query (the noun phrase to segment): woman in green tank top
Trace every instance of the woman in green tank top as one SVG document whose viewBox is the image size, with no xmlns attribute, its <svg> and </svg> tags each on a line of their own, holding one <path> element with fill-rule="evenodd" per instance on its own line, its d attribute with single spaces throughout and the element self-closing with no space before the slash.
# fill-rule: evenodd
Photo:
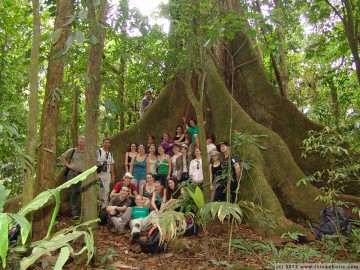
<svg viewBox="0 0 360 270">
<path fill-rule="evenodd" d="M 157 165 L 157 180 L 161 181 L 164 187 L 167 187 L 167 183 L 169 178 L 170 178 L 171 168 L 171 160 L 169 156 L 164 153 L 164 149 L 163 146 L 159 145 L 158 148 Z"/>
</svg>

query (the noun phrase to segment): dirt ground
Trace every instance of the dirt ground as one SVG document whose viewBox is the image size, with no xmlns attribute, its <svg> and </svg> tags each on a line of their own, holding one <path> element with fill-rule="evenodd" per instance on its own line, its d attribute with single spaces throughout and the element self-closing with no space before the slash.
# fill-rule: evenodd
<svg viewBox="0 0 360 270">
<path fill-rule="evenodd" d="M 203 247 L 203 232 L 200 231 L 196 236 L 184 237 L 171 241 L 168 246 L 166 252 L 159 254 L 150 254 L 142 253 L 139 244 L 132 244 L 129 238 L 130 234 L 129 227 L 124 235 L 118 235 L 111 232 L 108 226 L 98 226 L 98 262 L 90 266 L 88 266 L 84 269 L 140 269 L 151 270 L 194 269 L 274 269 L 274 265 L 268 262 L 326 263 L 325 256 L 331 255 L 332 262 L 339 262 L 343 261 L 352 262 L 356 262 L 351 257 L 351 251 L 335 249 L 333 253 L 329 255 L 329 249 L 323 242 L 315 241 L 305 244 L 297 244 L 292 241 L 280 242 L 270 246 L 274 248 L 264 252 L 264 248 L 255 248 L 250 252 L 240 248 L 235 249 L 231 251 L 230 256 L 228 256 L 228 247 L 229 239 L 227 223 L 214 222 L 209 227 L 209 255 L 210 260 L 206 262 Z M 262 236 L 257 234 L 253 231 L 245 224 L 235 225 L 233 233 L 233 239 L 244 241 L 242 246 L 259 245 L 263 244 L 268 248 L 270 245 L 265 245 L 266 241 L 263 241 Z M 70 226 L 72 222 L 70 218 L 61 218 L 57 224 L 58 228 Z M 76 269 L 73 261 L 66 263 L 64 268 L 69 269 Z M 141 240 L 146 240 L 146 233 L 142 233 Z M 287 252 L 285 247 L 290 248 Z M 45 269 L 41 267 L 39 269 Z"/>
</svg>

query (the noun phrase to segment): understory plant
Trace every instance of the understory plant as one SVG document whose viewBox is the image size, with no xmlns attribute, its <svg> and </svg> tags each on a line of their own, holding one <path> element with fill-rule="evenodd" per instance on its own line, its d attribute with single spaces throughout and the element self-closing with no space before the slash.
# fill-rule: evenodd
<svg viewBox="0 0 360 270">
<path fill-rule="evenodd" d="M 289 246 L 279 247 L 273 243 L 257 242 L 258 241 L 250 242 L 246 242 L 243 238 L 239 238 L 235 239 L 231 242 L 231 246 L 235 252 L 236 252 L 240 255 L 246 255 L 255 256 L 258 260 L 262 262 L 262 267 L 269 266 L 274 267 L 278 263 L 304 263 L 308 262 L 312 258 L 321 256 L 320 252 L 312 248 L 305 245 L 300 247 L 287 247 Z"/>
<path fill-rule="evenodd" d="M 183 233 L 186 228 L 186 216 L 192 216 L 193 220 L 201 229 L 203 233 L 202 237 L 203 241 L 203 248 L 206 264 L 210 259 L 209 248 L 208 225 L 217 218 L 222 224 L 227 218 L 231 218 L 237 222 L 241 223 L 243 219 L 243 211 L 238 204 L 226 202 L 213 202 L 205 203 L 204 195 L 201 189 L 197 186 L 192 190 L 188 185 L 185 189 L 185 195 L 183 194 L 185 198 L 187 209 L 191 209 L 191 212 L 184 213 L 171 210 L 184 204 L 181 199 L 168 201 L 164 211 L 157 218 L 153 219 L 151 223 L 156 224 L 159 228 L 161 235 L 161 241 L 170 240 L 176 236 Z M 190 197 L 191 203 L 189 200 Z"/>
<path fill-rule="evenodd" d="M 310 155 L 314 154 L 320 156 L 328 166 L 324 169 L 302 179 L 297 184 L 298 187 L 302 184 L 306 185 L 309 182 L 321 187 L 322 194 L 315 199 L 320 200 L 330 206 L 340 206 L 347 205 L 348 203 L 338 200 L 338 195 L 342 194 L 346 191 L 355 191 L 359 190 L 360 184 L 360 171 L 359 154 L 352 145 L 354 145 L 347 136 L 332 131 L 329 127 L 325 127 L 323 131 L 309 131 L 309 137 L 303 141 L 303 149 L 302 157 L 306 158 Z"/>
<path fill-rule="evenodd" d="M 90 224 L 97 221 L 98 219 L 92 220 L 74 227 L 69 227 L 52 234 L 51 233 L 60 205 L 60 191 L 72 185 L 84 180 L 87 176 L 96 171 L 96 165 L 78 176 L 56 188 L 42 192 L 35 198 L 21 209 L 18 213 L 4 213 L 4 204 L 9 193 L 1 183 L 0 186 L 0 256 L 3 268 L 7 267 L 8 258 L 16 258 L 16 262 L 20 260 L 20 269 L 26 269 L 31 266 L 39 259 L 45 255 L 55 251 L 60 251 L 54 269 L 61 269 L 71 255 L 76 256 L 81 254 L 86 251 L 87 253 L 87 265 L 93 256 L 95 248 Z M 50 200 L 54 200 L 55 206 L 49 226 L 45 238 L 35 242 L 27 242 L 31 226 L 26 216 L 32 212 L 37 210 L 45 205 Z M 20 225 L 20 233 L 16 244 L 12 246 L 9 242 L 8 235 L 9 230 Z M 76 251 L 71 245 L 74 241 L 82 238 L 85 245 Z M 88 228 L 87 232 L 84 228 Z"/>
</svg>

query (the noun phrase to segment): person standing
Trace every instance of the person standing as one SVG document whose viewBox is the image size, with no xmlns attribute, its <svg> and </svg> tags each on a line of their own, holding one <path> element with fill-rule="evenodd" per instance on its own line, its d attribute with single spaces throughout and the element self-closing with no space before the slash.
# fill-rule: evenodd
<svg viewBox="0 0 360 270">
<path fill-rule="evenodd" d="M 61 161 L 69 170 L 67 177 L 67 181 L 71 180 L 80 174 L 85 171 L 85 155 L 84 151 L 85 141 L 85 136 L 79 136 L 77 140 L 77 147 L 69 149 L 61 155 Z M 70 197 L 70 203 L 71 213 L 73 218 L 77 218 L 81 213 L 81 205 L 80 201 L 81 195 L 81 191 L 82 187 L 81 182 L 70 186 L 68 190 Z"/>
<path fill-rule="evenodd" d="M 199 148 L 197 147 L 195 147 L 195 151 L 194 152 L 195 158 L 192 160 L 191 161 L 189 167 L 189 175 L 193 183 L 199 185 L 202 189 L 203 179 L 203 172 L 202 163 L 201 152 Z"/>
<path fill-rule="evenodd" d="M 223 154 L 223 158 L 221 163 L 222 167 L 222 176 L 223 174 L 226 180 L 230 175 L 230 202 L 235 203 L 236 193 L 236 191 L 238 187 L 241 176 L 241 170 L 240 166 L 236 157 L 230 155 L 230 148 L 228 144 L 229 143 L 225 141 L 223 142 L 222 142 L 217 145 L 217 149 Z"/>
<path fill-rule="evenodd" d="M 188 146 L 186 144 L 182 144 L 180 148 L 181 155 L 178 157 L 177 157 L 175 165 L 176 169 L 176 177 L 179 182 L 181 182 L 185 181 L 189 179 L 189 172 L 190 158 L 187 153 Z"/>
<path fill-rule="evenodd" d="M 141 186 L 146 182 L 146 178 L 147 170 L 146 172 L 147 164 L 147 157 L 145 153 L 145 146 L 141 144 L 138 147 L 138 154 L 133 158 L 132 159 L 130 167 L 130 171 L 133 175 L 132 184 L 136 186 L 139 191 L 140 187 Z"/>
<path fill-rule="evenodd" d="M 141 119 L 143 115 L 149 108 L 154 101 L 155 100 L 153 96 L 152 95 L 152 90 L 151 88 L 147 90 L 146 90 L 144 98 L 142 100 L 139 114 Z"/>
<path fill-rule="evenodd" d="M 99 194 L 99 198 L 101 202 L 101 208 L 105 208 L 108 204 L 108 200 L 110 189 L 110 183 L 113 183 L 115 178 L 114 169 L 114 161 L 113 156 L 109 149 L 110 149 L 111 143 L 109 138 L 105 138 L 103 141 L 103 147 L 98 150 L 97 153 L 97 162 L 99 169 L 100 173 L 99 171 L 98 175 L 103 181 L 103 189 L 100 189 Z"/>
</svg>

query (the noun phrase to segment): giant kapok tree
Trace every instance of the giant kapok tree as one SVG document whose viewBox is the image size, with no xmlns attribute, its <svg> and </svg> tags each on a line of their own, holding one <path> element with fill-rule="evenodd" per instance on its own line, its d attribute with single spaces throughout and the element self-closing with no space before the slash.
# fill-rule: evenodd
<svg viewBox="0 0 360 270">
<path fill-rule="evenodd" d="M 240 1 L 231 0 L 225 1 L 196 1 L 180 0 L 170 2 L 166 9 L 172 21 L 170 37 L 169 59 L 167 63 L 168 70 L 173 74 L 154 104 L 134 126 L 112 137 L 112 150 L 116 159 L 116 174 L 119 179 L 123 171 L 123 158 L 130 142 L 143 143 L 148 134 L 158 135 L 157 141 L 164 130 L 173 130 L 177 124 L 181 124 L 183 115 L 188 119 L 195 118 L 202 124 L 205 119 L 206 125 L 199 125 L 201 136 L 201 148 L 205 147 L 205 133 L 213 133 L 218 141 L 231 138 L 230 134 L 237 132 L 249 136 L 262 134 L 261 149 L 256 144 L 246 143 L 239 145 L 232 145 L 234 151 L 238 152 L 243 160 L 251 161 L 251 169 L 243 171 L 240 193 L 241 199 L 251 201 L 267 210 L 273 218 L 269 219 L 268 229 L 273 228 L 273 232 L 304 231 L 295 221 L 299 219 L 317 221 L 320 212 L 325 206 L 314 198 L 321 194 L 318 189 L 311 185 L 296 187 L 296 183 L 307 173 L 313 172 L 323 165 L 315 156 L 311 159 L 301 159 L 301 144 L 309 130 L 321 130 L 322 126 L 311 121 L 298 111 L 294 105 L 285 98 L 280 96 L 268 79 L 260 52 L 254 47 L 255 43 L 249 34 L 252 29 L 244 15 Z M 248 220 L 256 227 L 261 228 L 259 220 L 253 216 Z M 231 37 L 227 41 L 224 37 Z"/>
</svg>

